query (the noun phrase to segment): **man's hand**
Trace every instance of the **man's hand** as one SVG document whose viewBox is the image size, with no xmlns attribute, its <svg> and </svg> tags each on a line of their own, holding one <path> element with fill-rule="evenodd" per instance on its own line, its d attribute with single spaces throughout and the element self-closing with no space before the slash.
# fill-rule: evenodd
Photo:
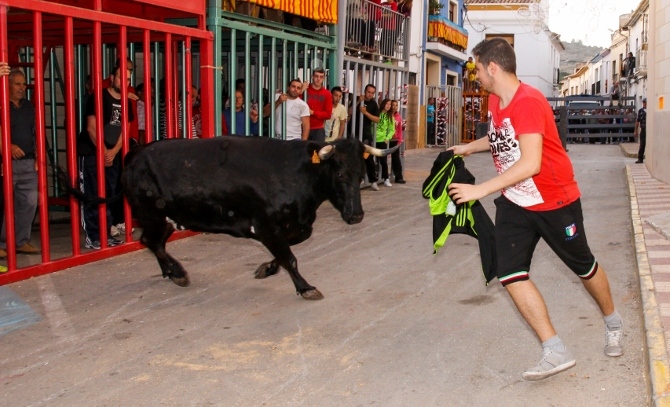
<svg viewBox="0 0 670 407">
<path fill-rule="evenodd" d="M 447 149 L 447 151 L 452 151 L 456 155 L 467 156 L 471 154 L 471 153 L 468 148 L 468 145 L 455 145 Z"/>
<path fill-rule="evenodd" d="M 14 144 L 12 144 L 11 147 L 11 154 L 13 159 L 18 159 L 24 157 L 25 155 L 24 151 L 18 146 Z"/>
<path fill-rule="evenodd" d="M 250 112 L 250 118 L 253 123 L 255 123 L 258 121 L 259 115 L 258 110 L 254 109 L 253 108 Z"/>
<path fill-rule="evenodd" d="M 105 162 L 105 166 L 108 167 L 112 166 L 113 161 L 118 151 L 117 152 L 114 148 L 110 149 L 105 148 L 104 154 Z"/>
<path fill-rule="evenodd" d="M 483 198 L 486 194 L 479 185 L 463 184 L 453 183 L 449 185 L 448 190 L 449 195 L 456 204 L 460 204 L 476 200 Z"/>
<path fill-rule="evenodd" d="M 140 100 L 139 99 L 139 98 L 136 94 L 132 93 L 128 93 L 127 98 L 136 101 Z"/>
<path fill-rule="evenodd" d="M 281 93 L 278 99 L 279 102 L 281 103 L 285 102 L 288 98 L 288 97 L 285 93 Z"/>
<path fill-rule="evenodd" d="M 8 76 L 11 71 L 11 69 L 7 62 L 0 62 L 0 76 Z"/>
<path fill-rule="evenodd" d="M 359 111 L 364 114 L 367 112 L 366 106 L 363 105 L 359 107 Z"/>
<path fill-rule="evenodd" d="M 301 92 L 303 92 L 307 90 L 309 86 L 310 82 L 308 81 L 304 81 L 302 85 L 302 87 L 300 91 Z"/>
</svg>

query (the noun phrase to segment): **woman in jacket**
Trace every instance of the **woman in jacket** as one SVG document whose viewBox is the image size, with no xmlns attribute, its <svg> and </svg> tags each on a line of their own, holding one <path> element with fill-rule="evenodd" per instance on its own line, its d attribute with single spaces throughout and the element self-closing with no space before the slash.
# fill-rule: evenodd
<svg viewBox="0 0 670 407">
<path fill-rule="evenodd" d="M 390 113 L 394 120 L 395 128 L 395 132 L 390 142 L 390 149 L 403 142 L 403 120 L 399 111 L 399 106 L 398 101 L 394 100 L 391 103 Z M 401 150 L 404 148 L 401 148 L 392 153 L 391 158 L 391 166 L 395 178 L 395 182 L 401 184 L 405 184 L 406 182 L 403 177 L 401 157 Z"/>
<path fill-rule="evenodd" d="M 380 111 L 379 122 L 377 123 L 376 140 L 376 147 L 382 149 L 388 148 L 389 143 L 395 134 L 396 128 L 394 118 L 390 112 L 392 104 L 390 99 L 386 98 L 380 103 Z M 388 165 L 386 156 L 382 157 L 379 157 L 379 163 L 382 167 L 381 174 L 381 178 L 384 179 L 384 185 L 388 187 L 392 186 L 389 179 Z"/>
</svg>

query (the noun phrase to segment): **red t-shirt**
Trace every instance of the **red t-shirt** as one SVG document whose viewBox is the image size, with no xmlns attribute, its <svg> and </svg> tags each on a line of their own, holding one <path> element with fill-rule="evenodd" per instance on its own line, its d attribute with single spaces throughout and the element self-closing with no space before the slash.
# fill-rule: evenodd
<svg viewBox="0 0 670 407">
<path fill-rule="evenodd" d="M 318 90 L 314 89 L 310 83 L 307 90 L 307 96 L 306 101 L 309 107 L 313 112 L 310 117 L 310 130 L 324 128 L 324 124 L 325 120 L 330 120 L 333 108 L 332 103 L 332 95 L 330 91 L 323 86 Z"/>
<path fill-rule="evenodd" d="M 502 190 L 503 195 L 516 204 L 530 210 L 537 211 L 553 210 L 572 203 L 581 196 L 574 174 L 571 162 L 560 140 L 552 110 L 546 98 L 536 89 L 526 84 L 522 83 L 508 106 L 503 109 L 499 108 L 500 99 L 492 93 L 489 98 L 489 119 L 491 123 L 488 134 L 490 147 L 497 172 L 502 173 L 509 168 L 521 158 L 521 152 L 518 140 L 519 135 L 538 133 L 543 135 L 541 170 L 537 175 Z"/>
</svg>

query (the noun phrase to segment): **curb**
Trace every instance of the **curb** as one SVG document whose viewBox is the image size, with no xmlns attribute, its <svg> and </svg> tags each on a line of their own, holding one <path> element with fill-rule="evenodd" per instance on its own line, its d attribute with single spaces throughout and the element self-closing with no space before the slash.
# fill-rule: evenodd
<svg viewBox="0 0 670 407">
<path fill-rule="evenodd" d="M 647 254 L 643 229 L 638 206 L 636 190 L 631 171 L 630 165 L 626 165 L 626 174 L 629 191 L 631 214 L 638 271 L 643 314 L 647 355 L 648 356 L 649 378 L 651 390 L 652 405 L 656 407 L 670 407 L 670 365 L 665 345 L 665 337 L 661 321 L 658 305 L 655 294 L 655 289 L 651 274 L 651 269 Z"/>
<path fill-rule="evenodd" d="M 620 143 L 619 145 L 621 150 L 625 157 L 632 158 L 638 158 L 639 143 Z M 632 147 L 630 148 L 627 147 Z"/>
</svg>

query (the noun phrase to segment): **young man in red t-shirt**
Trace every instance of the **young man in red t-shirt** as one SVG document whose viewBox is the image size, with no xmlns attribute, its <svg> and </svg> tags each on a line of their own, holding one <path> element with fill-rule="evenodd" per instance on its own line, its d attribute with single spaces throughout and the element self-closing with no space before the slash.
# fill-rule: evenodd
<svg viewBox="0 0 670 407">
<path fill-rule="evenodd" d="M 323 86 L 325 79 L 325 70 L 321 67 L 314 69 L 311 84 L 305 83 L 302 90 L 306 90 L 306 102 L 310 109 L 310 128 L 308 140 L 325 141 L 326 136 L 324 127 L 325 121 L 330 119 L 332 114 L 332 95 L 330 91 Z"/>
<path fill-rule="evenodd" d="M 495 229 L 498 277 L 526 321 L 533 329 L 542 343 L 543 357 L 538 365 L 522 373 L 525 380 L 540 380 L 573 367 L 575 360 L 556 334 L 550 320 L 544 300 L 534 284 L 528 279 L 533 250 L 539 239 L 543 238 L 562 261 L 578 276 L 599 307 L 605 319 L 606 331 L 605 355 L 613 357 L 622 355 L 623 320 L 614 307 L 607 276 L 589 249 L 584 229 L 579 189 L 575 180 L 571 163 L 560 141 L 551 108 L 546 99 L 538 90 L 519 81 L 516 75 L 516 60 L 513 47 L 501 37 L 480 42 L 472 51 L 476 58 L 477 75 L 482 87 L 491 93 L 488 104 L 490 125 L 488 136 L 466 145 L 451 147 L 455 154 L 466 156 L 474 152 L 490 150 L 499 175 L 479 185 L 451 184 L 449 190 L 450 197 L 458 204 L 480 199 L 502 189 L 502 195 L 495 200 L 497 210 Z"/>
</svg>

